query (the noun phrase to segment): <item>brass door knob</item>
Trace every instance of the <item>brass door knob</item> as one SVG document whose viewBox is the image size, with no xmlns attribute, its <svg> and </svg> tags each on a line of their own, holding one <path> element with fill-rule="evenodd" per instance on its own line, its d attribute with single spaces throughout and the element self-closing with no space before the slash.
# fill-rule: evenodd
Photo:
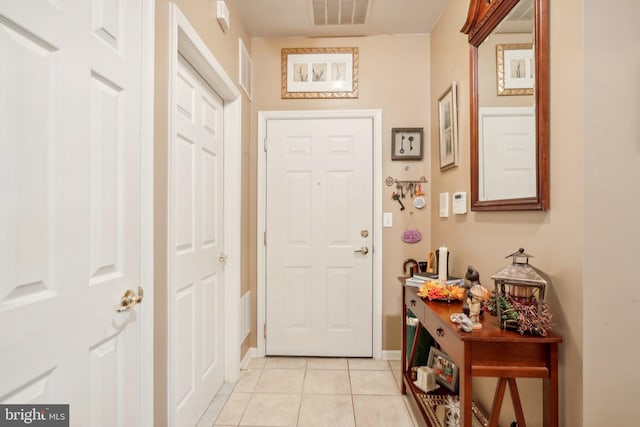
<svg viewBox="0 0 640 427">
<path fill-rule="evenodd" d="M 139 286 L 137 294 L 134 290 L 127 289 L 121 298 L 120 306 L 116 308 L 116 311 L 120 313 L 128 310 L 135 305 L 141 303 L 143 299 L 143 289 Z"/>
</svg>

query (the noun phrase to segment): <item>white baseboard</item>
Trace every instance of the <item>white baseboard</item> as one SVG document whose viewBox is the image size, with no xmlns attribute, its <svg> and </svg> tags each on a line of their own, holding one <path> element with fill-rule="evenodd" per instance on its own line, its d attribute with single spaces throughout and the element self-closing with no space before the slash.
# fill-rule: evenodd
<svg viewBox="0 0 640 427">
<path fill-rule="evenodd" d="M 251 292 L 247 291 L 240 299 L 240 320 L 241 318 L 240 327 L 240 333 L 239 342 L 244 342 L 246 338 L 247 338 L 251 331 L 251 317 L 250 312 Z"/>
<path fill-rule="evenodd" d="M 401 360 L 401 350 L 383 350 L 382 353 L 382 360 Z"/>
<path fill-rule="evenodd" d="M 245 354 L 241 361 L 240 365 L 240 369 L 246 369 L 248 366 L 252 358 L 256 357 L 257 351 L 256 347 L 251 347 Z"/>
</svg>

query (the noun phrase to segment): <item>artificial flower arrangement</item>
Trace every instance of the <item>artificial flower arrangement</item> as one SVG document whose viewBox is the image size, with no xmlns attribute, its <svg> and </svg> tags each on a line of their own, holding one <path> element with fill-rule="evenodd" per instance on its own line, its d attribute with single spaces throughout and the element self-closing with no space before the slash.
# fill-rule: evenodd
<svg viewBox="0 0 640 427">
<path fill-rule="evenodd" d="M 458 285 L 444 285 L 437 281 L 433 280 L 431 281 L 427 281 L 420 286 L 417 295 L 422 298 L 426 298 L 432 301 L 436 300 L 441 301 L 464 300 L 465 288 Z"/>
</svg>

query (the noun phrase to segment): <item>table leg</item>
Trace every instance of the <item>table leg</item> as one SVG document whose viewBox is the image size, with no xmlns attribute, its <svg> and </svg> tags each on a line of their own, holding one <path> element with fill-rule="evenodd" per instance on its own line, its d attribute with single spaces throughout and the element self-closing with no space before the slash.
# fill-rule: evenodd
<svg viewBox="0 0 640 427">
<path fill-rule="evenodd" d="M 464 364 L 460 369 L 461 373 L 460 388 L 460 393 L 461 425 L 464 427 L 472 427 L 472 384 L 471 361 L 471 347 L 469 343 L 465 341 L 464 360 Z"/>
<path fill-rule="evenodd" d="M 549 377 L 544 379 L 543 380 L 543 423 L 544 427 L 557 427 L 558 425 L 559 414 L 558 407 L 558 346 L 555 342 L 549 345 L 548 358 Z"/>
<path fill-rule="evenodd" d="M 514 378 L 509 378 L 508 380 L 509 388 L 518 426 L 519 427 L 526 427 L 525 419 L 517 386 L 516 379 Z"/>
<path fill-rule="evenodd" d="M 507 378 L 500 377 L 498 380 L 494 397 L 491 413 L 489 427 L 497 427 L 499 419 L 500 413 L 505 391 L 507 383 Z"/>
<path fill-rule="evenodd" d="M 404 377 L 406 373 L 407 369 L 406 351 L 407 325 L 406 323 L 407 309 L 405 301 L 405 288 L 403 285 L 402 290 L 402 302 L 403 300 L 402 309 L 402 315 L 403 313 L 402 322 L 402 331 L 401 335 L 402 337 L 401 352 L 402 350 L 401 359 L 401 376 L 402 374 L 401 383 L 401 394 L 406 394 L 406 386 L 404 381 Z"/>
</svg>

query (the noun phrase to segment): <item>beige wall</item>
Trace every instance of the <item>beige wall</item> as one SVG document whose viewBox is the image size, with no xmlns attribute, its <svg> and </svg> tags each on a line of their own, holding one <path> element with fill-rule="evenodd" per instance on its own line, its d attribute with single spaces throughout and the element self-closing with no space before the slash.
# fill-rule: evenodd
<svg viewBox="0 0 640 427">
<path fill-rule="evenodd" d="M 638 17 L 640 13 L 640 3 L 636 0 L 617 1 L 614 8 L 599 1 L 587 0 L 584 4 L 584 167 L 583 176 L 585 184 L 584 314 L 584 425 L 589 427 L 635 425 L 640 415 L 638 400 L 640 372 L 636 367 L 640 350 L 638 319 L 639 306 L 638 283 L 634 270 L 640 255 L 640 120 L 640 82 L 637 77 L 640 61 Z"/>
<path fill-rule="evenodd" d="M 423 162 L 405 162 L 391 161 L 390 137 L 392 127 L 421 127 L 425 129 L 425 135 L 429 135 L 429 37 L 425 35 L 407 35 L 348 38 L 323 38 L 253 39 L 253 51 L 255 96 L 252 108 L 252 140 L 257 136 L 257 111 L 277 110 L 358 109 L 382 109 L 383 155 L 382 177 L 392 176 L 397 179 L 417 179 L 422 176 L 430 177 L 428 153 Z M 285 47 L 359 47 L 359 99 L 325 99 L 281 100 L 281 50 Z M 394 214 L 394 228 L 385 228 L 383 238 L 384 253 L 383 276 L 383 350 L 396 350 L 400 348 L 401 289 L 396 277 L 402 274 L 402 263 L 406 257 L 425 259 L 430 247 L 429 218 L 430 213 L 427 208 L 420 211 L 409 208 L 401 214 L 398 204 L 390 199 L 392 189 L 383 185 L 383 209 Z M 409 211 L 415 211 L 413 224 L 423 233 L 423 241 L 411 245 L 403 243 L 400 238 L 408 223 Z M 255 225 L 256 201 L 252 187 L 251 223 Z M 256 158 L 256 145 L 254 140 L 251 155 L 252 159 Z M 431 186 L 427 185 L 422 188 L 429 194 Z M 255 171 L 257 166 L 252 161 L 251 171 Z M 256 182 L 252 175 L 252 186 Z M 404 170 L 405 165 L 409 167 L 409 171 Z M 252 276 L 252 286 L 256 282 Z M 256 265 L 253 259 L 250 265 Z"/>
<path fill-rule="evenodd" d="M 478 268 L 483 285 L 493 287 L 490 276 L 508 263 L 504 257 L 521 246 L 535 256 L 531 263 L 550 274 L 553 283 L 547 298 L 554 314 L 555 329 L 565 338 L 560 350 L 560 425 L 575 426 L 582 424 L 582 279 L 584 230 L 584 187 L 582 179 L 583 150 L 582 139 L 583 119 L 580 108 L 583 98 L 581 74 L 566 72 L 581 65 L 583 58 L 581 13 L 582 1 L 570 0 L 562 2 L 553 2 L 550 12 L 551 32 L 550 48 L 551 78 L 551 132 L 550 150 L 551 210 L 544 212 L 470 212 L 464 216 L 439 218 L 436 211 L 437 196 L 439 192 L 470 191 L 469 146 L 469 51 L 466 36 L 459 32 L 466 17 L 468 2 L 450 1 L 431 36 L 431 82 L 432 90 L 431 106 L 437 102 L 436 94 L 442 91 L 454 80 L 459 81 L 458 104 L 459 139 L 461 158 L 458 168 L 440 174 L 436 156 L 437 146 L 432 144 L 433 193 L 432 204 L 432 240 L 448 245 L 452 252 L 452 273 L 463 274 L 468 263 Z M 541 382 L 537 380 L 518 380 L 528 426 L 541 425 Z M 479 379 L 474 381 L 474 396 L 486 408 L 490 408 L 495 380 Z M 504 403 L 500 423 L 507 426 L 515 418 L 510 404 Z M 432 141 L 436 141 L 436 129 L 431 129 Z M 437 113 L 432 110 L 432 122 L 436 121 Z"/>
<path fill-rule="evenodd" d="M 167 210 L 168 121 L 169 43 L 169 0 L 156 0 L 155 90 L 154 165 L 155 170 L 154 183 L 155 190 L 154 227 L 155 232 L 154 271 L 155 290 L 154 311 L 154 347 L 155 353 L 154 364 L 155 382 L 154 387 L 155 425 L 159 426 L 166 425 L 167 363 Z M 215 2 L 208 0 L 174 0 L 206 45 L 234 82 L 238 82 L 238 38 L 242 38 L 247 49 L 251 52 L 251 40 L 248 36 L 237 12 L 235 2 L 230 1 L 226 2 L 230 12 L 230 28 L 226 33 L 222 32 L 215 18 Z M 248 176 L 249 128 L 250 104 L 241 89 L 237 89 L 243 93 L 242 108 L 242 168 L 244 176 Z M 242 181 L 242 242 L 241 251 L 243 259 L 248 259 L 250 250 L 248 217 L 246 208 L 249 200 L 249 179 Z M 248 291 L 248 266 L 243 262 L 244 269 L 241 274 L 241 293 Z"/>
</svg>

